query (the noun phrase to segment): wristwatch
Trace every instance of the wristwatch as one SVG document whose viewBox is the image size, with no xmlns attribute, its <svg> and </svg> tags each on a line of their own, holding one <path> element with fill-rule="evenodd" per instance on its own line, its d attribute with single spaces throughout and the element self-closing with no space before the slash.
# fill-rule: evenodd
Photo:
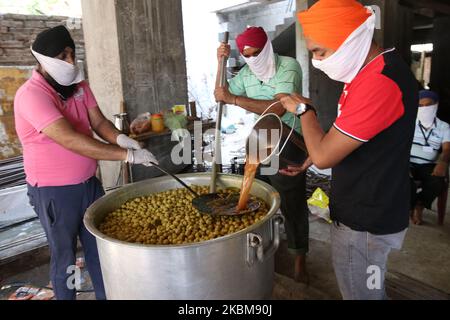
<svg viewBox="0 0 450 320">
<path fill-rule="evenodd" d="M 315 108 L 308 104 L 300 103 L 297 107 L 296 111 L 296 115 L 300 117 L 306 113 L 307 111 L 311 110 L 315 112 L 317 115 Z"/>
</svg>

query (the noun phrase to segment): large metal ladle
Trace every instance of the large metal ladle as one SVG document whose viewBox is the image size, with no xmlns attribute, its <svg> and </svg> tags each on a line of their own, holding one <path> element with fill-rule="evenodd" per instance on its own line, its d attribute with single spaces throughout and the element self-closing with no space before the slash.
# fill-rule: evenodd
<svg viewBox="0 0 450 320">
<path fill-rule="evenodd" d="M 210 194 L 200 195 L 198 194 L 180 179 L 174 175 L 166 171 L 154 163 L 150 163 L 164 173 L 172 177 L 192 193 L 195 197 L 192 202 L 193 207 L 197 209 L 199 212 L 213 216 L 235 216 L 247 214 L 255 212 L 261 207 L 261 203 L 257 201 L 250 201 L 247 205 L 247 209 L 239 211 L 237 209 L 239 202 L 239 194 L 231 194 L 223 193 L 221 194 L 216 192 L 217 188 L 216 182 L 218 173 L 218 164 L 221 159 L 221 128 L 224 103 L 219 101 L 218 105 L 216 125 L 215 136 L 215 142 L 214 155 L 212 163 L 212 168 L 210 190 Z M 220 62 L 219 76 L 220 82 L 220 87 L 224 87 L 227 80 L 226 74 L 227 58 L 224 56 Z M 229 38 L 229 32 L 225 32 L 223 42 L 228 44 Z"/>
<path fill-rule="evenodd" d="M 213 216 L 235 216 L 248 214 L 256 212 L 261 207 L 261 203 L 258 201 L 251 201 L 249 202 L 246 210 L 238 211 L 237 208 L 239 200 L 239 194 L 227 194 L 213 193 L 200 195 L 196 192 L 187 184 L 175 175 L 168 172 L 155 163 L 151 162 L 150 164 L 152 165 L 163 173 L 173 178 L 191 193 L 195 196 L 192 202 L 193 205 L 199 212 Z"/>
</svg>

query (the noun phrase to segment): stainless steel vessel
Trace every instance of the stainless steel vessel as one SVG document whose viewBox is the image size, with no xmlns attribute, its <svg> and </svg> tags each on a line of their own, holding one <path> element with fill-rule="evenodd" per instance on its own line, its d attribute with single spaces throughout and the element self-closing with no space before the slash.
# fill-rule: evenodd
<svg viewBox="0 0 450 320">
<path fill-rule="evenodd" d="M 127 119 L 128 115 L 127 113 L 119 113 L 121 114 L 116 114 L 113 116 L 114 120 L 115 127 L 120 131 L 125 134 L 128 134 L 130 130 L 130 124 Z"/>
<path fill-rule="evenodd" d="M 126 186 L 101 198 L 88 209 L 84 221 L 88 230 L 96 237 L 107 297 L 111 300 L 210 300 L 240 299 L 245 300 L 270 298 L 273 289 L 274 273 L 274 255 L 279 245 L 279 227 L 282 220 L 276 214 L 280 206 L 280 200 L 278 192 L 270 186 L 260 181 L 255 181 L 252 190 L 252 194 L 261 198 L 270 204 L 270 211 L 264 220 L 238 233 L 210 241 L 188 245 L 162 246 L 151 246 L 127 243 L 110 238 L 100 232 L 97 228 L 107 214 L 112 212 L 127 200 L 181 187 L 178 183 L 169 177 L 162 177 Z M 189 184 L 209 186 L 210 174 L 188 174 L 179 176 Z M 218 180 L 218 187 L 241 187 L 242 177 L 230 175 L 219 175 Z"/>
</svg>

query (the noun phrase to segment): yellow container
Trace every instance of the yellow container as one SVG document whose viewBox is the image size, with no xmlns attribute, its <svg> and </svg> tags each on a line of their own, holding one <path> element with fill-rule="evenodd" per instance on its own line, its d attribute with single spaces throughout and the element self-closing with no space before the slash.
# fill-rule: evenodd
<svg viewBox="0 0 450 320">
<path fill-rule="evenodd" d="M 176 114 L 182 114 L 187 115 L 186 105 L 175 105 L 172 109 L 173 113 Z"/>
<path fill-rule="evenodd" d="M 153 114 L 151 118 L 152 131 L 158 133 L 165 131 L 164 119 L 162 114 Z"/>
</svg>

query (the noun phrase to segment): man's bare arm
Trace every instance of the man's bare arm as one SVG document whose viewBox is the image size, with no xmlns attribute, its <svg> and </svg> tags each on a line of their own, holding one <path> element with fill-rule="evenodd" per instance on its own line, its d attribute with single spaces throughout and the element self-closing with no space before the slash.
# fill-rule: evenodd
<svg viewBox="0 0 450 320">
<path fill-rule="evenodd" d="M 363 145 L 363 143 L 344 134 L 337 130 L 333 127 L 328 134 L 323 131 L 314 112 L 310 111 L 301 117 L 302 131 L 309 154 L 315 166 L 321 169 L 333 168 L 354 151 Z M 282 102 L 286 110 L 295 113 L 298 103 L 304 103 L 311 104 L 311 101 L 298 95 L 283 98 Z"/>
<path fill-rule="evenodd" d="M 258 114 L 262 114 L 268 107 L 276 102 L 279 102 L 283 97 L 288 96 L 285 94 L 280 94 L 275 96 L 275 100 L 258 100 L 245 97 L 236 96 L 236 105 L 248 111 Z M 272 107 L 269 111 L 270 113 L 274 113 L 281 117 L 286 113 L 286 111 L 280 102 Z"/>
<path fill-rule="evenodd" d="M 325 134 L 320 125 L 314 112 L 308 112 L 301 117 L 302 130 L 308 151 L 313 162 L 319 169 L 326 169 L 335 167 L 337 165 L 354 151 L 363 145 L 363 143 L 345 135 L 337 130 L 333 127 L 328 134 Z"/>
<path fill-rule="evenodd" d="M 250 112 L 261 115 L 264 112 L 273 104 L 280 101 L 284 97 L 289 96 L 286 94 L 280 94 L 276 95 L 274 100 L 261 100 L 253 99 L 241 96 L 237 96 L 230 93 L 228 87 L 219 88 L 215 90 L 215 96 L 217 101 L 221 101 L 227 104 L 234 105 L 238 106 Z M 281 103 L 276 103 L 268 112 L 277 114 L 279 116 L 283 116 L 286 112 Z"/>
<path fill-rule="evenodd" d="M 117 144 L 117 137 L 122 133 L 116 129 L 112 122 L 107 119 L 106 118 L 98 107 L 96 108 L 89 109 L 89 118 L 91 126 L 94 131 L 99 137 L 108 142 L 112 144 Z"/>
<path fill-rule="evenodd" d="M 443 143 L 442 148 L 442 152 L 439 158 L 432 174 L 433 176 L 442 177 L 446 177 L 448 173 L 448 168 L 450 160 L 450 144 L 448 141 L 447 143 Z"/>
<path fill-rule="evenodd" d="M 442 152 L 439 158 L 438 162 L 442 162 L 448 164 L 450 163 L 450 142 L 447 142 L 442 144 Z"/>
<path fill-rule="evenodd" d="M 127 159 L 127 150 L 121 148 L 117 146 L 103 143 L 85 135 L 76 132 L 65 119 L 60 119 L 42 131 L 44 134 L 57 143 L 67 149 L 83 156 L 98 160 L 119 161 L 123 161 Z"/>
</svg>

